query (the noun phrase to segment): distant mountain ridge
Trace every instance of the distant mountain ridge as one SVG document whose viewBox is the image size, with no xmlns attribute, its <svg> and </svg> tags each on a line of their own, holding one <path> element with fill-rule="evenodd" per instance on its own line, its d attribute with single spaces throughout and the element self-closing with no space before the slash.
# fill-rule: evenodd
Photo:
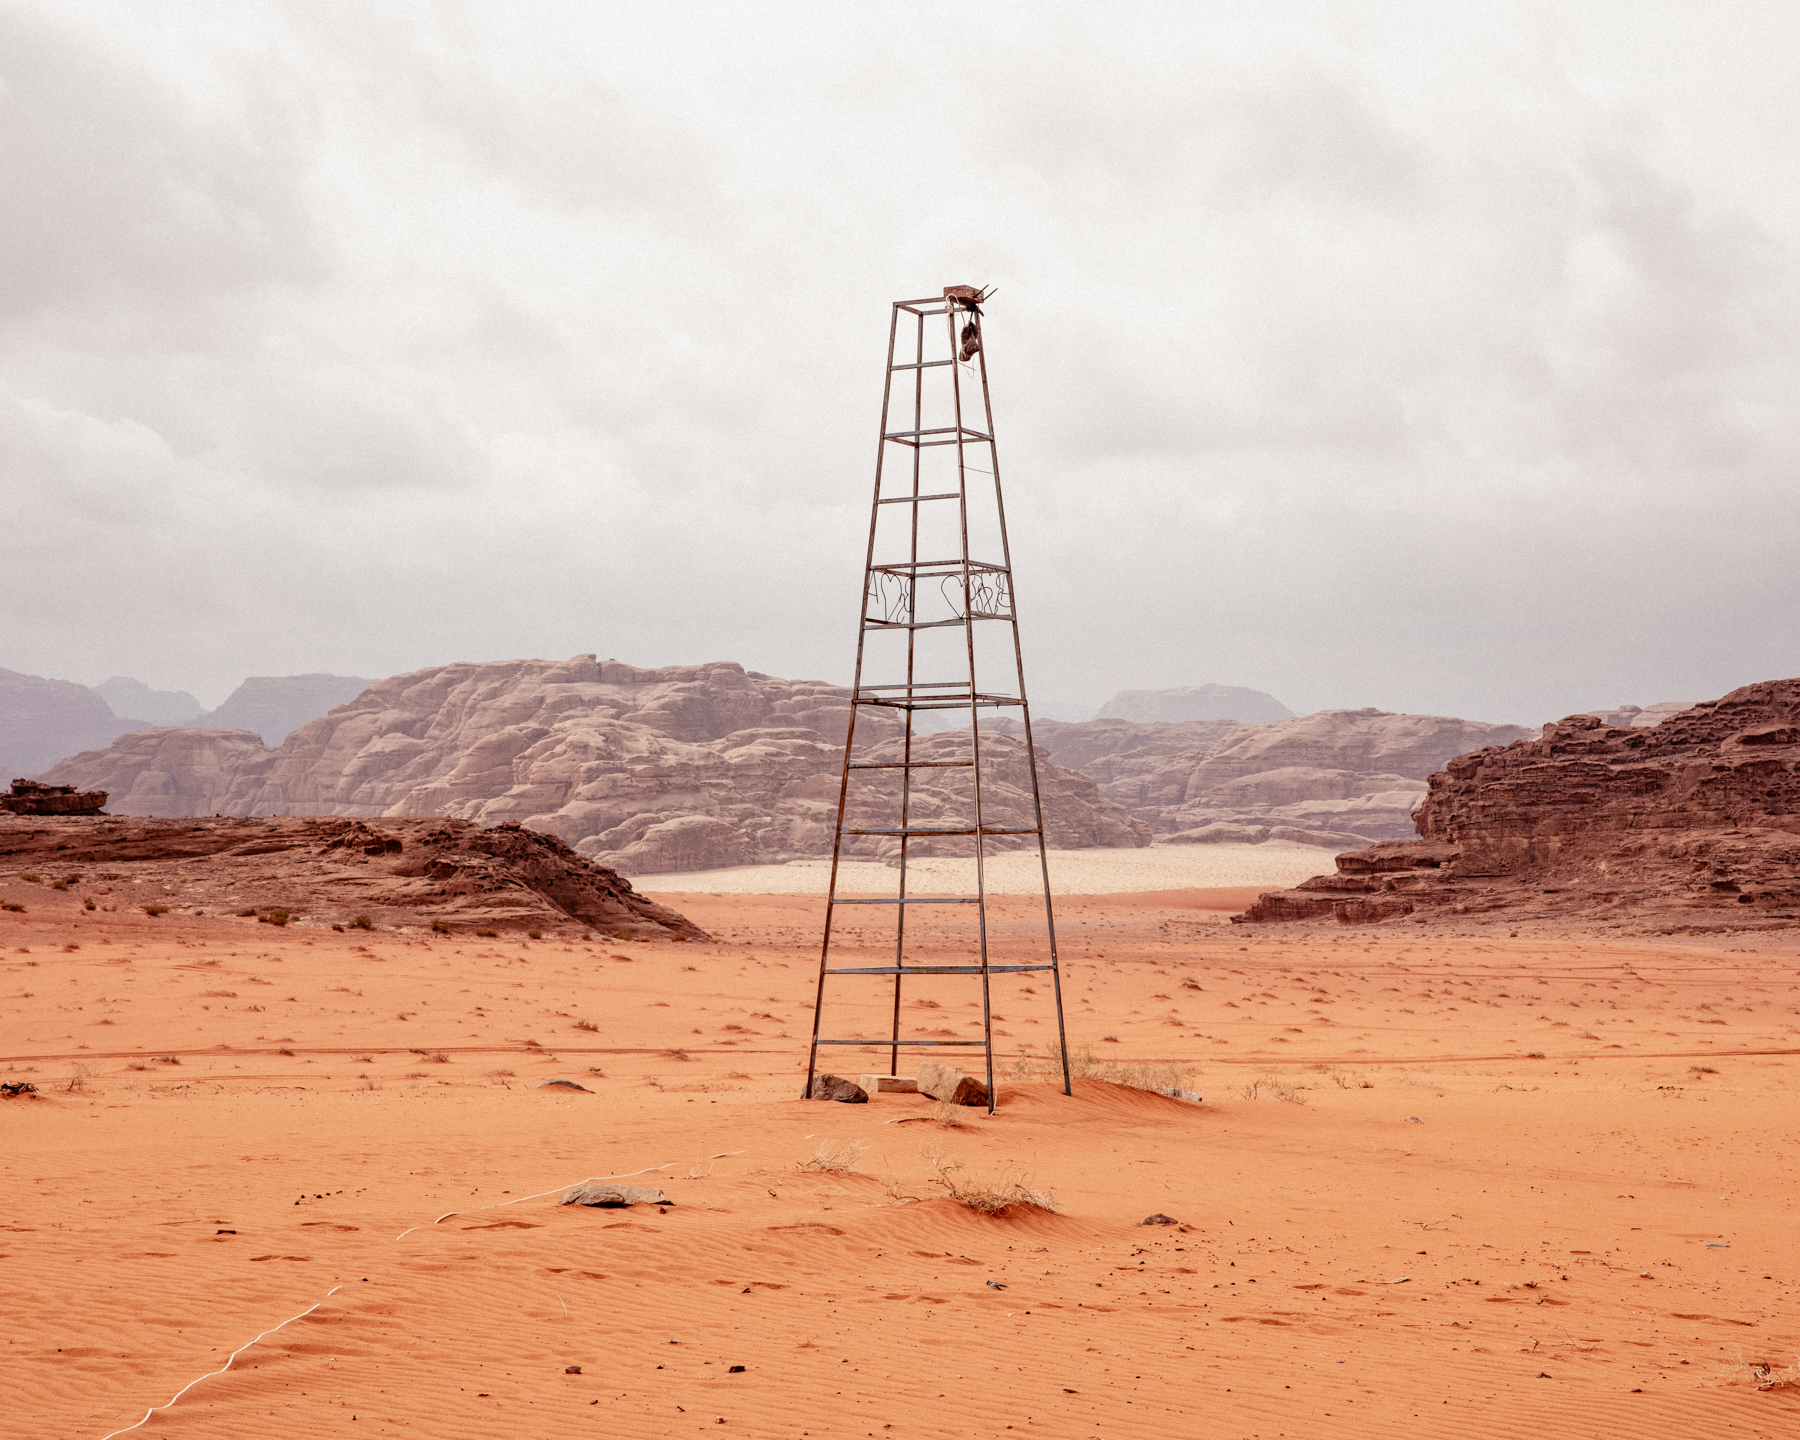
<svg viewBox="0 0 1800 1440">
<path fill-rule="evenodd" d="M 125 815 L 453 816 L 488 825 L 512 821 L 555 835 L 604 866 L 633 875 L 830 855 L 850 696 L 846 687 L 771 677 L 729 662 L 644 669 L 584 654 L 563 662 L 524 660 L 435 667 L 380 681 L 271 749 L 245 729 L 158 728 L 127 735 L 109 748 L 75 755 L 50 772 L 56 784 L 73 775 L 104 777 L 111 813 Z M 1045 763 L 1039 768 L 1047 833 L 1057 848 L 1146 845 L 1150 834 L 1078 772 Z M 984 743 L 984 819 L 997 826 L 1022 823 L 1031 805 L 1019 741 L 999 733 Z M 913 782 L 913 816 L 948 829 L 967 822 L 967 772 L 946 765 Z M 915 753 L 966 754 L 967 730 L 915 740 Z M 898 737 L 891 714 L 860 718 L 858 734 L 877 744 Z M 899 846 L 890 836 L 852 840 L 851 852 L 882 859 Z M 970 841 L 914 840 L 912 853 L 933 852 Z M 990 849 L 1023 842 L 997 836 Z"/>
<path fill-rule="evenodd" d="M 197 698 L 185 691 L 161 691 L 133 678 L 115 676 L 92 688 L 121 720 L 142 722 L 154 725 L 177 725 L 193 723 L 206 710 Z"/>
<path fill-rule="evenodd" d="M 1098 711 L 1097 719 L 1114 719 L 1142 723 L 1175 723 L 1197 721 L 1231 721 L 1248 726 L 1295 718 L 1295 713 L 1270 694 L 1244 687 L 1212 684 L 1149 690 L 1120 691 Z"/>
</svg>

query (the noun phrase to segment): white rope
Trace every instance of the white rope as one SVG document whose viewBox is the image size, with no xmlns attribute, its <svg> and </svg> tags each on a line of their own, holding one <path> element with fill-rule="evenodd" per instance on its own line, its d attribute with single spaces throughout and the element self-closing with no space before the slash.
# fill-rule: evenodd
<svg viewBox="0 0 1800 1440">
<path fill-rule="evenodd" d="M 166 1404 L 151 1407 L 139 1421 L 107 1436 L 102 1440 L 113 1440 L 118 1435 L 125 1434 L 142 1426 L 159 1410 L 169 1408 L 185 1393 L 203 1380 L 226 1372 L 238 1356 L 267 1336 L 318 1309 L 324 1303 L 323 1299 L 298 1314 L 263 1332 L 231 1353 L 224 1365 L 218 1370 L 201 1375 L 184 1386 Z M 340 1285 L 327 1292 L 326 1299 L 340 1289 Z"/>
<path fill-rule="evenodd" d="M 157 1411 L 169 1408 L 184 1394 L 205 1379 L 215 1377 L 228 1371 L 237 1357 L 269 1335 L 319 1309 L 329 1297 L 343 1287 L 339 1285 L 330 1289 L 322 1299 L 298 1314 L 262 1332 L 244 1345 L 233 1351 L 221 1368 L 196 1377 L 162 1405 L 152 1406 L 138 1422 L 110 1433 L 101 1440 L 114 1440 L 117 1436 L 142 1427 Z M 429 1223 L 434 1226 L 455 1215 L 466 1213 L 479 1213 L 487 1209 L 498 1208 L 549 1195 L 581 1184 L 630 1178 L 667 1169 L 682 1162 L 666 1162 L 660 1165 L 622 1174 L 596 1177 L 592 1176 L 542 1192 L 480 1207 L 468 1212 L 452 1210 Z M 747 1151 L 723 1152 L 704 1158 L 710 1161 L 747 1153 Z M 428 1227 L 414 1226 L 396 1236 L 397 1240 L 419 1229 Z M 566 1303 L 558 1296 L 559 1301 L 568 1315 Z"/>
</svg>

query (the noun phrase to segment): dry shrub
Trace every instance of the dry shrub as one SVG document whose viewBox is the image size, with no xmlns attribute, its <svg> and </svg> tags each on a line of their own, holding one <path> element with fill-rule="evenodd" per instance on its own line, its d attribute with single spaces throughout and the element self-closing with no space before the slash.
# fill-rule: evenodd
<svg viewBox="0 0 1800 1440">
<path fill-rule="evenodd" d="M 1735 1361 L 1721 1365 L 1718 1379 L 1730 1380 L 1742 1375 L 1751 1380 L 1757 1390 L 1767 1390 L 1794 1387 L 1800 1388 L 1800 1355 L 1793 1364 L 1781 1370 L 1776 1370 L 1771 1362 L 1748 1362 L 1740 1354 Z"/>
<path fill-rule="evenodd" d="M 927 1183 L 941 1190 L 948 1197 L 981 1214 L 1003 1216 L 1016 1208 L 1034 1208 L 1055 1212 L 1060 1208 L 1054 1192 L 1037 1188 L 1016 1164 L 987 1180 L 967 1172 L 963 1163 L 947 1160 L 939 1149 L 932 1147 L 924 1153 L 935 1173 Z"/>
<path fill-rule="evenodd" d="M 927 1112 L 930 1119 L 942 1128 L 961 1128 L 964 1122 L 963 1107 L 941 1100 L 933 1103 Z"/>
<path fill-rule="evenodd" d="M 835 1141 L 828 1138 L 820 1142 L 813 1156 L 796 1164 L 797 1170 L 846 1175 L 856 1172 L 860 1168 L 868 1148 L 868 1141 Z"/>
<path fill-rule="evenodd" d="M 1125 1086 L 1161 1093 L 1184 1088 L 1195 1068 L 1168 1062 L 1139 1062 L 1097 1058 L 1090 1046 L 1080 1045 L 1069 1049 L 1069 1072 L 1071 1079 L 1098 1079 Z M 1023 1054 L 1014 1061 L 1015 1076 L 1019 1079 L 1061 1081 L 1063 1072 L 1060 1052 L 1054 1044 L 1046 1043 L 1040 1052 Z"/>
<path fill-rule="evenodd" d="M 1299 1104 L 1307 1103 L 1304 1087 L 1294 1082 L 1287 1081 L 1271 1075 L 1266 1075 L 1257 1078 L 1241 1088 L 1243 1099 L 1252 1100 L 1267 1097 L 1288 1103 Z"/>
</svg>

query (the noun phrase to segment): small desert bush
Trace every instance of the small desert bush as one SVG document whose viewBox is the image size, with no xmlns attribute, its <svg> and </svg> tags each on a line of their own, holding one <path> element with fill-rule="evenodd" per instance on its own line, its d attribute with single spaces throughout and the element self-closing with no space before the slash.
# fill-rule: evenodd
<svg viewBox="0 0 1800 1440">
<path fill-rule="evenodd" d="M 527 933 L 528 938 L 534 940 L 538 940 L 542 939 L 543 933 L 540 929 L 529 929 Z"/>
<path fill-rule="evenodd" d="M 964 1123 L 964 1107 L 942 1100 L 934 1102 L 928 1111 L 929 1118 L 941 1128 L 961 1128 Z"/>
<path fill-rule="evenodd" d="M 489 928 L 479 928 L 474 931 L 475 936 L 479 938 L 496 938 L 498 933 L 494 930 Z"/>
<path fill-rule="evenodd" d="M 271 909 L 265 918 L 266 923 L 276 926 L 287 926 L 291 917 L 290 912 L 279 909 Z"/>
<path fill-rule="evenodd" d="M 353 928 L 364 930 L 372 930 L 374 927 L 370 916 L 366 914 L 357 914 L 350 923 Z"/>
<path fill-rule="evenodd" d="M 1740 1354 L 1734 1362 L 1722 1364 L 1719 1374 L 1719 1379 L 1733 1379 L 1741 1375 L 1751 1380 L 1758 1390 L 1766 1390 L 1795 1387 L 1800 1389 L 1800 1356 L 1796 1357 L 1795 1363 L 1779 1371 L 1769 1362 L 1748 1362 Z"/>
<path fill-rule="evenodd" d="M 1082 1045 L 1069 1049 L 1069 1072 L 1071 1079 L 1097 1079 L 1120 1085 L 1161 1093 L 1186 1086 L 1194 1067 L 1167 1062 L 1142 1062 L 1102 1059 L 1095 1056 L 1091 1046 Z M 1021 1079 L 1059 1081 L 1063 1078 L 1061 1054 L 1054 1044 L 1046 1043 L 1040 1052 L 1023 1054 L 1014 1061 L 1015 1076 Z"/>
<path fill-rule="evenodd" d="M 451 928 L 447 921 L 441 920 L 432 920 L 430 928 L 433 932 L 446 935 L 451 934 Z"/>
<path fill-rule="evenodd" d="M 164 904 L 156 903 L 142 906 L 143 913 L 152 917 L 158 917 L 169 912 L 170 907 Z"/>
<path fill-rule="evenodd" d="M 251 918 L 257 916 L 257 912 L 253 907 L 241 909 L 235 913 L 238 918 Z"/>
<path fill-rule="evenodd" d="M 91 897 L 84 897 L 83 902 L 83 908 L 87 911 L 93 911 L 97 909 L 97 902 Z"/>
<path fill-rule="evenodd" d="M 58 880 L 51 883 L 50 888 L 56 891 L 65 892 L 69 890 L 69 883 L 65 880 Z"/>
<path fill-rule="evenodd" d="M 1030 1207 L 1054 1212 L 1060 1208 L 1053 1191 L 1037 1189 L 1017 1166 L 1011 1167 L 991 1178 L 984 1179 L 969 1173 L 961 1162 L 948 1161 L 935 1147 L 925 1153 L 935 1173 L 927 1183 L 939 1189 L 948 1197 L 978 1213 L 1001 1217 L 1015 1208 Z"/>
<path fill-rule="evenodd" d="M 42 879 L 41 875 L 35 873 L 25 872 L 20 875 L 21 880 L 31 883 L 42 883 Z"/>
<path fill-rule="evenodd" d="M 587 1020 L 577 1020 L 574 1025 L 574 1029 L 590 1032 L 598 1032 L 598 1026 L 592 1022 Z"/>
<path fill-rule="evenodd" d="M 408 1052 L 414 1054 L 432 1063 L 450 1063 L 448 1055 L 441 1052 L 430 1052 L 423 1049 L 414 1048 Z"/>
<path fill-rule="evenodd" d="M 25 913 L 26 907 L 21 903 L 10 901 L 0 901 L 0 910 L 18 913 Z"/>
<path fill-rule="evenodd" d="M 1288 1103 L 1307 1104 L 1304 1087 L 1268 1074 L 1257 1078 L 1241 1088 L 1243 1099 L 1252 1100 L 1267 1097 Z"/>
<path fill-rule="evenodd" d="M 826 1139 L 820 1142 L 812 1157 L 796 1163 L 796 1170 L 836 1174 L 852 1174 L 860 1168 L 868 1148 L 867 1141 L 837 1141 Z"/>
</svg>

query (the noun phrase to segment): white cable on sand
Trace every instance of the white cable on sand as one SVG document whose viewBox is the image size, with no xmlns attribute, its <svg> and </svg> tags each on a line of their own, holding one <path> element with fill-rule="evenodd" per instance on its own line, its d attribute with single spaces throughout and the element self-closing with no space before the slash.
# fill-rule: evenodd
<svg viewBox="0 0 1800 1440">
<path fill-rule="evenodd" d="M 102 1440 L 114 1440 L 115 1436 L 123 1434 L 141 1427 L 159 1410 L 169 1408 L 185 1393 L 203 1380 L 226 1372 L 238 1356 L 270 1334 L 316 1310 L 324 1303 L 323 1299 L 298 1314 L 263 1332 L 244 1345 L 233 1351 L 221 1369 L 197 1377 L 184 1386 L 166 1404 L 151 1407 L 139 1421 L 107 1436 Z M 340 1288 L 341 1284 L 327 1292 L 326 1299 Z"/>
<path fill-rule="evenodd" d="M 237 1357 L 269 1335 L 319 1309 L 328 1298 L 342 1288 L 341 1283 L 328 1291 L 322 1299 L 298 1314 L 262 1332 L 244 1345 L 233 1351 L 221 1369 L 198 1376 L 185 1385 L 163 1405 L 152 1406 L 138 1422 L 110 1433 L 101 1440 L 113 1440 L 117 1436 L 139 1428 L 145 1424 L 157 1411 L 169 1408 L 184 1394 L 205 1379 L 214 1377 L 228 1371 Z M 455 1211 L 447 1212 L 430 1223 L 435 1226 L 443 1220 L 462 1213 L 475 1213 L 492 1208 L 498 1208 L 570 1189 L 577 1185 L 601 1181 L 631 1178 L 669 1168 L 681 1162 L 666 1162 L 660 1165 L 645 1168 L 635 1172 L 597 1177 L 591 1176 L 535 1194 L 522 1196 L 510 1200 L 476 1208 L 472 1212 Z M 723 1152 L 703 1158 L 711 1161 L 748 1152 Z M 428 1227 L 414 1226 L 396 1236 L 396 1240 L 419 1229 Z M 567 1315 L 567 1305 L 557 1296 Z"/>
</svg>

